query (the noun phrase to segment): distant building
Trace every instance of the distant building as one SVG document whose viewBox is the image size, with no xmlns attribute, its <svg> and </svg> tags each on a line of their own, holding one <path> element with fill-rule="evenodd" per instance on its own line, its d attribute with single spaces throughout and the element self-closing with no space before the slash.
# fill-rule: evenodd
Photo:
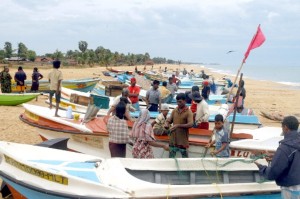
<svg viewBox="0 0 300 199">
<path fill-rule="evenodd" d="M 40 63 L 52 63 L 53 59 L 48 57 L 36 57 L 35 62 Z"/>
<path fill-rule="evenodd" d="M 7 59 L 9 62 L 15 62 L 26 61 L 30 61 L 25 58 L 17 57 L 12 57 Z"/>
</svg>

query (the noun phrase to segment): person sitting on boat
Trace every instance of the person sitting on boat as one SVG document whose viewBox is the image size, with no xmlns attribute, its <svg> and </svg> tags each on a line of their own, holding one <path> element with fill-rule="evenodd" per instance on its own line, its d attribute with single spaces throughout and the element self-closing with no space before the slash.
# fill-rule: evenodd
<svg viewBox="0 0 300 199">
<path fill-rule="evenodd" d="M 209 76 L 205 74 L 204 70 L 201 70 L 201 74 L 199 76 L 200 78 L 207 79 L 209 78 Z"/>
<path fill-rule="evenodd" d="M 172 78 L 171 76 L 172 80 L 172 82 L 176 84 L 178 86 L 180 84 L 180 80 L 174 75 L 176 74 L 172 74 Z"/>
<path fill-rule="evenodd" d="M 173 110 L 170 116 L 166 121 L 165 124 L 165 128 L 169 128 L 170 132 L 170 136 L 169 143 L 170 148 L 169 157 L 171 158 L 175 158 L 177 152 L 180 152 L 183 158 L 188 158 L 188 153 L 187 148 L 189 147 L 189 143 L 188 139 L 189 135 L 189 130 L 193 125 L 193 114 L 190 109 L 186 106 L 186 97 L 184 93 L 180 93 L 176 96 L 177 104 L 178 106 Z M 169 124 L 173 124 L 172 128 Z"/>
<path fill-rule="evenodd" d="M 196 76 L 195 75 L 195 74 L 193 69 L 192 69 L 189 74 L 189 78 L 191 79 Z"/>
<path fill-rule="evenodd" d="M 268 166 L 262 165 L 257 162 L 253 162 L 259 167 L 259 172 L 261 176 L 268 180 L 275 180 L 276 184 L 281 187 L 281 197 L 284 199 L 298 199 L 300 196 L 300 141 L 300 136 L 298 131 L 299 123 L 298 119 L 293 116 L 288 116 L 283 119 L 282 128 L 284 139 L 279 142 L 279 146 L 274 154 L 267 154 L 266 159 L 270 163 Z"/>
<path fill-rule="evenodd" d="M 177 83 L 173 83 L 172 78 L 173 77 L 169 77 L 169 81 L 167 85 L 167 89 L 172 93 L 167 97 L 169 98 L 165 99 L 165 103 L 170 104 L 171 104 L 174 98 L 175 94 L 175 93 L 178 89 L 177 85 L 175 84 Z"/>
<path fill-rule="evenodd" d="M 122 94 L 119 96 L 118 96 L 115 98 L 111 107 L 108 111 L 107 114 L 107 116 L 110 116 L 110 114 L 115 115 L 116 113 L 116 107 L 119 103 L 120 102 L 122 97 L 126 98 L 128 101 L 127 110 L 129 109 L 128 113 L 125 113 L 125 115 L 128 120 L 132 120 L 130 116 L 129 111 L 135 111 L 135 109 L 131 107 L 131 102 L 129 98 L 128 99 L 129 94 L 129 90 L 126 88 L 125 87 L 122 91 Z"/>
<path fill-rule="evenodd" d="M 139 101 L 140 87 L 138 86 L 136 86 L 136 77 L 135 79 L 134 77 L 130 79 L 130 81 L 131 85 L 128 87 L 129 93 L 129 98 L 131 102 L 133 107 L 134 107 L 136 111 L 139 111 L 140 109 L 139 105 Z"/>
<path fill-rule="evenodd" d="M 38 68 L 36 67 L 34 67 L 32 77 L 32 82 L 31 91 L 33 92 L 37 92 L 39 89 L 39 79 L 40 81 L 43 77 L 43 75 L 42 74 L 38 72 Z"/>
<path fill-rule="evenodd" d="M 183 73 L 183 75 L 187 75 L 188 72 L 187 72 L 186 68 L 184 68 Z"/>
<path fill-rule="evenodd" d="M 165 129 L 164 125 L 167 118 L 169 112 L 169 108 L 168 104 L 162 104 L 161 111 L 161 112 L 152 123 L 153 129 L 155 135 L 168 135 L 168 129 Z"/>
<path fill-rule="evenodd" d="M 159 88 L 159 84 L 160 82 L 158 80 L 154 80 L 153 83 L 152 87 L 147 91 L 146 95 L 146 99 L 145 99 L 147 106 L 147 107 L 149 111 L 157 112 L 159 110 L 157 109 L 161 107 L 161 94 L 158 88 Z"/>
<path fill-rule="evenodd" d="M 140 113 L 138 118 L 135 122 L 132 128 L 131 137 L 133 138 L 134 142 L 132 150 L 132 156 L 135 158 L 154 158 L 153 150 L 152 150 L 151 146 L 163 148 L 166 150 L 170 150 L 169 149 L 168 145 L 156 142 L 154 136 L 153 130 L 150 121 L 150 114 L 148 110 L 147 109 L 143 109 Z"/>
<path fill-rule="evenodd" d="M 26 73 L 24 72 L 22 67 L 20 66 L 19 65 L 18 70 L 15 74 L 14 79 L 17 84 L 17 87 L 16 88 L 18 92 L 22 93 L 24 92 L 26 88 L 25 87 L 25 81 L 27 78 Z"/>
<path fill-rule="evenodd" d="M 204 100 L 203 99 L 198 91 L 197 91 L 192 94 L 192 96 L 193 102 L 197 104 L 195 115 L 194 126 L 195 128 L 204 129 L 209 129 L 209 120 L 208 122 L 209 116 L 209 107 L 206 101 Z"/>
<path fill-rule="evenodd" d="M 167 100 L 170 100 L 168 98 L 171 93 L 167 88 L 167 82 L 165 81 L 161 84 L 163 85 L 159 87 L 159 90 L 161 94 L 161 101 L 162 103 L 166 103 Z"/>
<path fill-rule="evenodd" d="M 9 68 L 6 66 L 4 66 L 4 70 L 2 71 L 1 71 L 0 75 L 1 91 L 3 93 L 10 93 L 12 92 L 11 87 L 11 80 L 12 78 L 9 72 Z"/>
<path fill-rule="evenodd" d="M 208 100 L 209 99 L 210 91 L 209 81 L 208 80 L 204 80 L 206 81 L 203 81 L 203 87 L 201 92 L 201 96 L 206 100 Z"/>
<path fill-rule="evenodd" d="M 108 119 L 107 126 L 107 130 L 109 134 L 109 148 L 111 156 L 112 157 L 120 157 L 125 158 L 126 156 L 126 144 L 128 143 L 129 139 L 129 132 L 127 123 L 125 119 L 126 105 L 125 103 L 121 101 L 116 107 L 116 114 Z"/>
<path fill-rule="evenodd" d="M 224 119 L 222 115 L 221 114 L 217 114 L 215 117 L 215 126 L 213 132 L 213 137 L 214 137 L 211 142 L 206 145 L 207 149 L 215 144 L 215 150 L 211 152 L 211 155 L 218 157 L 229 157 L 229 137 L 228 132 L 224 126 Z"/>
</svg>

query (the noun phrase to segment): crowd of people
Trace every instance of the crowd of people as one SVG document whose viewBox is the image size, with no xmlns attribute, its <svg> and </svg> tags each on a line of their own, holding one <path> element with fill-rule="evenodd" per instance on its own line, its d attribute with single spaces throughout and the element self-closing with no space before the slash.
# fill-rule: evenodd
<svg viewBox="0 0 300 199">
<path fill-rule="evenodd" d="M 131 139 L 133 142 L 133 149 L 132 156 L 138 158 L 154 158 L 153 153 L 150 146 L 159 147 L 169 150 L 169 157 L 174 158 L 178 151 L 182 157 L 188 157 L 189 137 L 189 128 L 209 129 L 209 107 L 207 102 L 210 92 L 210 86 L 209 81 L 204 81 L 202 90 L 197 86 L 193 86 L 191 90 L 185 93 L 181 93 L 177 94 L 176 99 L 177 107 L 170 112 L 169 104 L 174 100 L 175 93 L 178 89 L 177 83 L 178 79 L 174 74 L 172 77 L 168 78 L 168 82 L 164 81 L 160 86 L 159 80 L 153 80 L 152 85 L 146 93 L 144 100 L 146 104 L 146 109 L 140 109 L 139 100 L 140 89 L 136 84 L 136 78 L 130 78 L 130 87 L 123 89 L 121 95 L 115 98 L 113 103 L 106 116 L 114 116 L 108 119 L 115 122 L 108 122 L 108 131 L 111 137 L 110 140 L 110 148 L 119 148 L 120 141 L 115 137 L 122 138 L 122 143 Z M 224 122 L 223 115 L 217 115 L 215 119 L 215 127 L 214 129 L 215 139 L 205 147 L 216 146 L 216 150 L 212 151 L 211 154 L 220 157 L 229 157 L 229 131 L 223 126 Z M 162 145 L 155 142 L 155 136 L 169 136 L 169 141 L 168 145 Z M 140 110 L 140 114 L 136 121 L 130 117 L 129 111 Z M 133 129 L 130 134 L 125 120 L 134 121 Z M 125 106 L 124 113 L 117 116 L 116 112 L 117 106 Z M 154 120 L 150 123 L 150 112 L 160 112 Z M 111 149 L 111 153 L 112 157 L 125 157 L 124 150 L 120 156 L 115 154 L 116 149 Z M 124 132 L 126 132 L 127 137 L 124 140 Z M 118 131 L 120 132 L 120 136 L 116 136 Z"/>
<path fill-rule="evenodd" d="M 22 93 L 26 92 L 26 84 L 25 80 L 27 80 L 27 76 L 25 72 L 23 71 L 23 67 L 21 66 L 18 67 L 18 69 L 13 78 L 12 77 L 7 66 L 4 66 L 4 67 L 3 71 L 0 72 L 0 76 L 1 92 L 4 93 L 11 93 L 12 91 L 12 79 L 15 81 L 16 85 L 16 91 L 20 93 Z M 43 77 L 43 75 L 38 72 L 38 68 L 36 67 L 34 67 L 33 72 L 31 77 L 32 81 L 30 92 L 38 92 L 39 88 L 39 79 L 40 81 Z"/>
</svg>

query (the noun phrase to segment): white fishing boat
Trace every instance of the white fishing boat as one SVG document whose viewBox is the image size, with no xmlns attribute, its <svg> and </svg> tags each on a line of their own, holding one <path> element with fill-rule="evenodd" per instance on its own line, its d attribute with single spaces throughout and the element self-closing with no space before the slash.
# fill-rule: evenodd
<svg viewBox="0 0 300 199">
<path fill-rule="evenodd" d="M 276 185 L 274 181 L 266 181 L 258 175 L 258 169 L 251 161 L 239 158 L 232 159 L 200 158 L 196 159 L 192 158 L 188 159 L 137 159 L 123 158 L 104 159 L 100 157 L 66 151 L 35 146 L 0 141 L 0 154 L 1 158 L 0 169 L 0 175 L 3 180 L 8 186 L 13 195 L 14 199 L 28 198 L 32 199 L 49 198 L 82 198 L 86 199 L 113 198 L 185 198 L 218 197 L 243 198 L 244 195 L 251 195 L 257 198 L 268 196 L 279 196 L 280 188 Z"/>
</svg>

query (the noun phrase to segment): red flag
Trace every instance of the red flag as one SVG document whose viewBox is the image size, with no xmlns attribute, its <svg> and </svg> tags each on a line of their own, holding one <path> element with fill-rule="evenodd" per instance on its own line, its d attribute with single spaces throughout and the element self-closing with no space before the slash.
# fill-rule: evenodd
<svg viewBox="0 0 300 199">
<path fill-rule="evenodd" d="M 256 33 L 252 39 L 252 40 L 244 56 L 243 62 L 244 64 L 251 50 L 260 46 L 264 43 L 265 39 L 265 37 L 260 28 L 260 25 L 259 25 Z"/>
</svg>

